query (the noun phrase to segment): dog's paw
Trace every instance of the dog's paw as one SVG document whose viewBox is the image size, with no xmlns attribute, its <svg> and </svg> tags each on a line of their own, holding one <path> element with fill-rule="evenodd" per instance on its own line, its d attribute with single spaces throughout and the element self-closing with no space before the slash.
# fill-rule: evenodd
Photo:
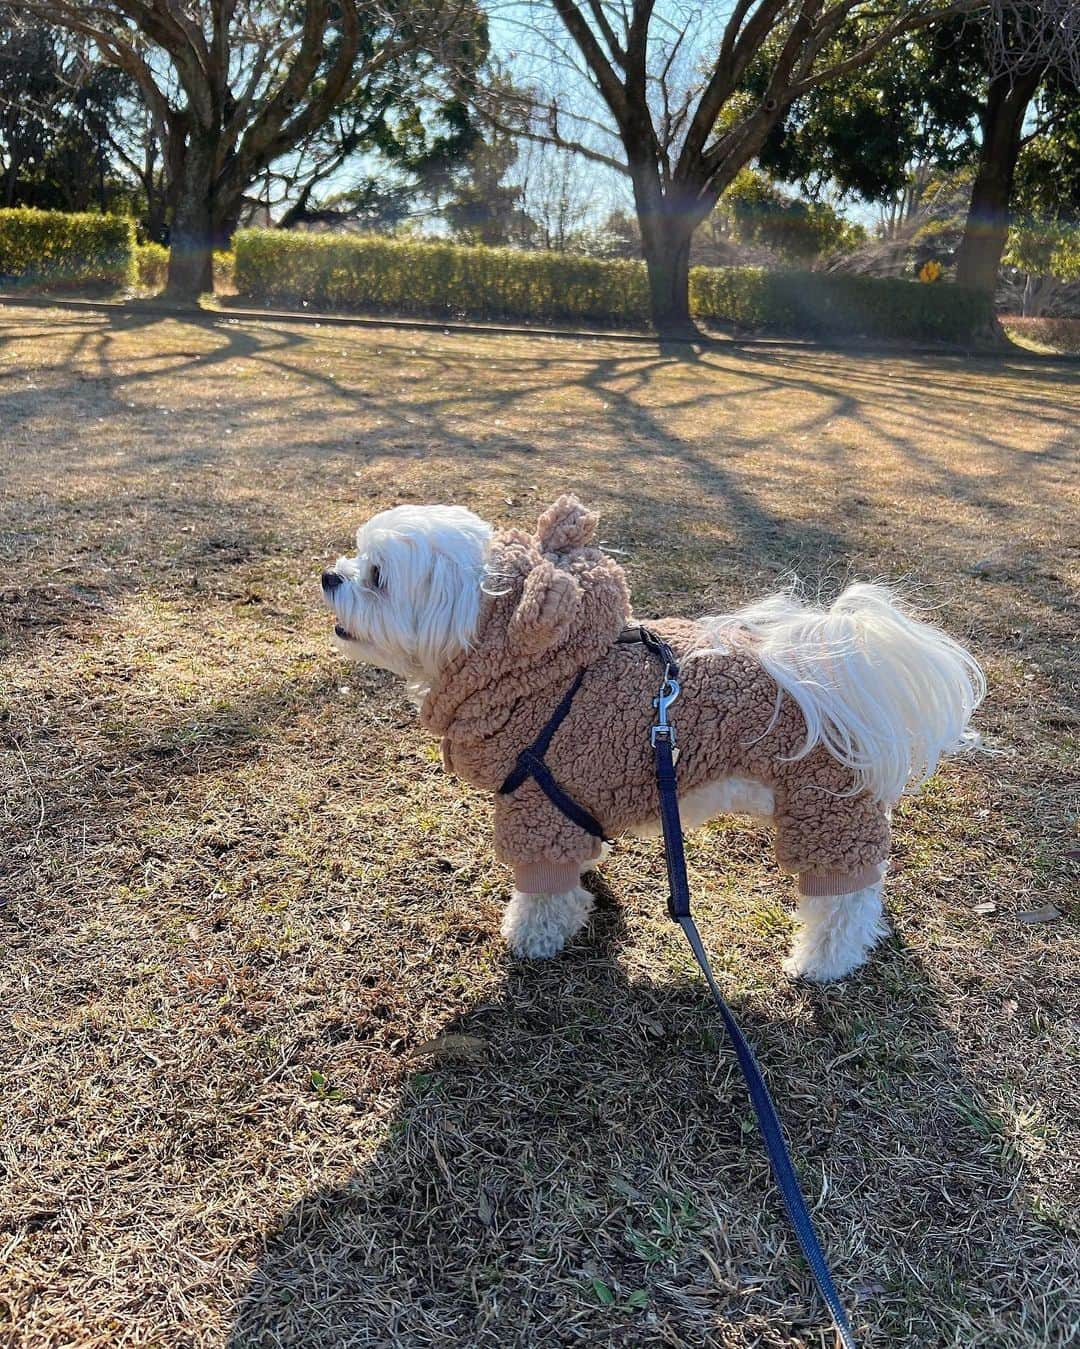
<svg viewBox="0 0 1080 1349">
<path fill-rule="evenodd" d="M 889 931 L 882 912 L 880 884 L 848 895 L 829 897 L 803 897 L 799 904 L 799 920 L 791 954 L 783 964 L 784 973 L 793 979 L 804 979 L 816 982 L 829 982 L 846 977 L 865 964 L 872 950 Z"/>
<path fill-rule="evenodd" d="M 828 983 L 844 978 L 866 963 L 868 952 L 855 956 L 839 956 L 835 953 L 809 952 L 795 950 L 782 964 L 783 973 L 791 980 L 805 980 L 818 983 Z"/>
<path fill-rule="evenodd" d="M 568 940 L 586 925 L 593 903 L 593 897 L 584 889 L 577 888 L 558 895 L 528 894 L 515 890 L 505 912 L 500 930 L 513 954 L 521 958 L 540 959 L 551 957 L 561 951 Z"/>
</svg>

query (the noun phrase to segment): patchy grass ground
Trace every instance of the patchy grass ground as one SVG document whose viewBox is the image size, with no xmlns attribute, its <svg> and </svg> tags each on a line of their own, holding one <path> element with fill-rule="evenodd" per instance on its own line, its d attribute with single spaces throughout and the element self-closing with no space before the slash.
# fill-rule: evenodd
<svg viewBox="0 0 1080 1349">
<path fill-rule="evenodd" d="M 996 755 L 952 764 L 899 813 L 890 901 L 897 935 L 859 978 L 822 990 L 789 985 L 780 974 L 790 899 L 762 830 L 727 822 L 694 835 L 689 856 L 705 936 L 769 1074 L 844 1293 L 868 1346 L 1066 1346 L 1079 1335 L 1076 850 L 1079 372 L 1076 367 L 751 348 L 685 359 L 631 346 L 0 308 L 0 451 L 2 458 L 0 721 L 5 814 L 0 959 L 3 1132 L 0 1138 L 0 1345 L 43 1346 L 824 1346 L 830 1340 L 772 1190 L 742 1090 L 704 992 L 664 914 L 657 848 L 628 843 L 606 867 L 595 929 L 554 963 L 514 964 L 496 937 L 506 877 L 487 852 L 487 804 L 446 779 L 393 678 L 338 664 L 315 579 L 366 512 L 404 500 L 454 499 L 497 519 L 527 523 L 559 489 L 575 487 L 602 509 L 604 539 L 626 552 L 640 612 L 695 612 L 741 602 L 795 572 L 829 587 L 851 576 L 899 576 L 986 660 L 992 693 L 980 722 Z"/>
</svg>

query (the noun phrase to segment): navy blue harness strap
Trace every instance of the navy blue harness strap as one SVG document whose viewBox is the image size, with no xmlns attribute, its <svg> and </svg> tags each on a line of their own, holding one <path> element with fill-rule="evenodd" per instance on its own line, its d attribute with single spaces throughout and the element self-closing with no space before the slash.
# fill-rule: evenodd
<svg viewBox="0 0 1080 1349">
<path fill-rule="evenodd" d="M 591 813 L 574 801 L 558 784 L 544 760 L 544 756 L 556 732 L 569 713 L 573 700 L 586 674 L 583 669 L 576 677 L 551 717 L 532 744 L 520 753 L 513 768 L 498 790 L 501 795 L 511 794 L 531 777 L 548 798 L 567 818 L 592 837 L 605 839 L 604 829 Z"/>
</svg>

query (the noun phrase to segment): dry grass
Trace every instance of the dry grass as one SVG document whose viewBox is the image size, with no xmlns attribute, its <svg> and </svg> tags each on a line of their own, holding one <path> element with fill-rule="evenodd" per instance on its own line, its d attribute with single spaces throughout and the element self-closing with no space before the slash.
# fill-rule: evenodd
<svg viewBox="0 0 1080 1349">
<path fill-rule="evenodd" d="M 870 1346 L 1049 1346 L 1078 1342 L 1077 1172 L 1076 821 L 1078 368 L 754 349 L 679 360 L 642 347 L 8 309 L 0 310 L 0 433 L 5 493 L 0 550 L 0 712 L 5 838 L 0 950 L 3 1193 L 0 1199 L 0 1345 L 13 1346 L 278 1346 L 826 1345 L 829 1338 L 773 1193 L 742 1090 L 709 1005 L 664 911 L 657 849 L 627 844 L 606 868 L 595 929 L 554 963 L 514 964 L 496 937 L 506 877 L 488 855 L 485 802 L 446 780 L 393 679 L 338 665 L 314 579 L 366 511 L 402 500 L 455 499 L 495 518 L 527 523 L 558 489 L 576 487 L 604 510 L 604 538 L 627 552 L 640 612 L 692 612 L 739 602 L 794 570 L 814 580 L 903 575 L 985 659 L 993 689 L 981 723 L 998 756 L 951 764 L 900 816 L 890 902 L 897 935 L 859 978 L 819 991 L 782 980 L 789 894 L 758 828 L 727 822 L 695 835 L 689 855 L 705 937 L 768 1071 L 853 1319 Z M 1045 924 L 1022 919 L 1050 903 L 1063 915 Z"/>
</svg>

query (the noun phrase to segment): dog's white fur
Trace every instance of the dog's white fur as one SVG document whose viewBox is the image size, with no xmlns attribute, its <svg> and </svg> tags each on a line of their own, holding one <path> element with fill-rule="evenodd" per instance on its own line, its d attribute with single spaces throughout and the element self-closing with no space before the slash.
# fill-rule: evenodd
<svg viewBox="0 0 1080 1349">
<path fill-rule="evenodd" d="M 421 689 L 452 659 L 469 645 L 478 621 L 492 527 L 470 511 L 456 506 L 402 506 L 378 514 L 358 529 L 356 556 L 339 558 L 333 569 L 343 580 L 330 598 L 338 620 L 334 638 L 346 656 L 403 675 L 414 691 Z"/>
<path fill-rule="evenodd" d="M 890 805 L 933 773 L 941 755 L 976 743 L 967 723 L 986 690 L 983 674 L 974 658 L 942 631 L 905 613 L 885 586 L 860 583 L 849 586 L 827 610 L 806 605 L 790 590 L 733 613 L 703 618 L 706 651 L 748 644 L 781 691 L 799 704 L 808 730 L 800 755 L 820 744 L 853 771 L 857 790 L 866 789 Z M 336 640 L 345 655 L 401 674 L 417 699 L 446 664 L 470 645 L 476 630 L 484 590 L 499 588 L 487 564 L 493 528 L 467 509 L 442 506 L 401 506 L 375 516 L 358 530 L 356 556 L 339 559 L 332 570 L 340 582 L 323 594 L 337 615 Z M 880 883 L 851 895 L 799 900 L 795 944 L 785 968 L 793 975 L 820 980 L 839 979 L 858 967 L 885 933 Z M 559 895 L 512 894 L 501 929 L 516 954 L 536 959 L 553 955 L 588 922 L 593 898 L 579 887 Z M 687 829 L 723 813 L 744 813 L 766 820 L 773 815 L 772 793 L 763 783 L 729 777 L 689 792 L 680 803 Z M 634 834 L 656 836 L 659 821 L 641 821 Z"/>
<path fill-rule="evenodd" d="M 892 805 L 904 792 L 918 787 L 934 772 L 941 755 L 978 743 L 967 725 L 986 691 L 984 675 L 974 658 L 942 630 L 918 620 L 899 607 L 893 594 L 881 584 L 858 583 L 848 586 L 827 610 L 809 607 L 790 590 L 735 612 L 701 620 L 709 638 L 726 647 L 745 642 L 782 692 L 798 703 L 808 730 L 800 758 L 822 743 L 833 757 L 854 771 L 854 792 L 868 790 L 879 800 Z"/>
</svg>

